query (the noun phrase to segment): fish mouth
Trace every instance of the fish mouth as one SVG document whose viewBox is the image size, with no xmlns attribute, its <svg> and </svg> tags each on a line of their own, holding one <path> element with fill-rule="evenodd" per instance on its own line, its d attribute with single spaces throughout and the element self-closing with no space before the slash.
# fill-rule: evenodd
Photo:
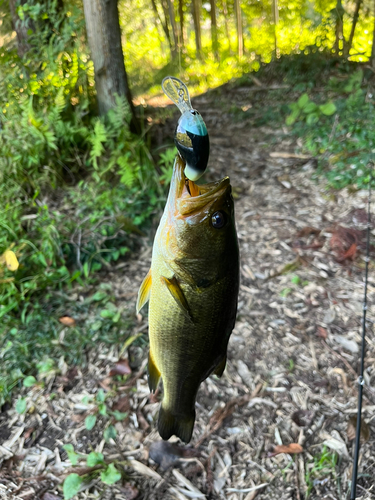
<svg viewBox="0 0 375 500">
<path fill-rule="evenodd" d="M 173 196 L 172 200 L 176 211 L 183 216 L 192 214 L 194 212 L 201 210 L 205 207 L 210 206 L 227 192 L 231 190 L 229 176 L 224 178 L 210 183 L 199 185 L 187 178 L 184 173 L 185 164 L 181 157 L 178 155 L 175 162 L 172 178 L 170 192 Z"/>
</svg>

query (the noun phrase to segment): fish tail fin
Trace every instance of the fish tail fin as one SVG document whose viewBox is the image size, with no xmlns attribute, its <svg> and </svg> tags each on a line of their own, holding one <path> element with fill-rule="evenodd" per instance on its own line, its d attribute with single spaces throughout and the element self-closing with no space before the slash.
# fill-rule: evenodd
<svg viewBox="0 0 375 500">
<path fill-rule="evenodd" d="M 162 404 L 159 411 L 158 426 L 158 430 L 162 439 L 167 440 L 173 435 L 175 435 L 181 439 L 184 443 L 189 443 L 191 439 L 193 431 L 195 419 L 195 410 L 193 409 L 191 413 L 186 415 L 175 414 L 172 410 L 164 408 Z"/>
</svg>

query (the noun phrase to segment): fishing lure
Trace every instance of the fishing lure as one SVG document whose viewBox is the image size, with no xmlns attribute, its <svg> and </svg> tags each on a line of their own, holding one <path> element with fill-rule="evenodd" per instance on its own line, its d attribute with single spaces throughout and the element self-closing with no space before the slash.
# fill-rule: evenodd
<svg viewBox="0 0 375 500">
<path fill-rule="evenodd" d="M 178 121 L 175 132 L 174 141 L 179 152 L 186 164 L 184 171 L 185 176 L 192 181 L 198 180 L 204 173 L 207 166 L 209 155 L 209 138 L 206 126 L 199 112 L 192 107 L 188 90 L 185 84 L 176 77 L 168 76 L 162 80 L 162 88 L 165 94 L 174 102 L 181 112 L 181 116 Z"/>
</svg>

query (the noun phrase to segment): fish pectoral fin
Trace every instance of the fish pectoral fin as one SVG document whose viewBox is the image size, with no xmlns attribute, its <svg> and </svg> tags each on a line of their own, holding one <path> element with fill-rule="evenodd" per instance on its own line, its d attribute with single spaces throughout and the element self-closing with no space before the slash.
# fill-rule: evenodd
<svg viewBox="0 0 375 500">
<path fill-rule="evenodd" d="M 138 292 L 137 304 L 136 306 L 137 314 L 148 301 L 150 297 L 152 279 L 151 278 L 151 269 L 150 269 L 143 281 Z"/>
<path fill-rule="evenodd" d="M 225 370 L 227 358 L 225 354 L 224 356 L 215 368 L 213 372 L 213 374 L 214 374 L 220 378 Z"/>
<path fill-rule="evenodd" d="M 148 383 L 150 391 L 150 392 L 154 393 L 156 390 L 161 376 L 160 372 L 157 368 L 150 350 L 149 352 L 148 361 Z"/>
<path fill-rule="evenodd" d="M 190 321 L 193 321 L 187 301 L 181 288 L 175 276 L 171 279 L 161 276 L 161 280 L 167 287 L 172 296 L 180 309 L 186 318 L 187 317 Z"/>
</svg>

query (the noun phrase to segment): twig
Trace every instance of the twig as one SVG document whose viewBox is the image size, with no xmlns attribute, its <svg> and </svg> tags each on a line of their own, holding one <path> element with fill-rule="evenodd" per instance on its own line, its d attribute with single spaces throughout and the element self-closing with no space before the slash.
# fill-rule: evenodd
<svg viewBox="0 0 375 500">
<path fill-rule="evenodd" d="M 244 405 L 256 396 L 260 391 L 263 385 L 261 382 L 256 387 L 252 394 L 248 394 L 240 398 L 234 398 L 227 402 L 227 403 L 224 407 L 217 410 L 211 418 L 209 424 L 209 429 L 199 438 L 194 447 L 197 448 L 202 444 L 205 439 L 220 428 L 225 418 L 229 416 L 234 412 L 236 408 Z"/>
<path fill-rule="evenodd" d="M 322 339 L 321 342 L 327 349 L 345 364 L 345 365 L 355 378 L 357 377 L 357 374 L 348 361 L 333 349 Z"/>
</svg>

